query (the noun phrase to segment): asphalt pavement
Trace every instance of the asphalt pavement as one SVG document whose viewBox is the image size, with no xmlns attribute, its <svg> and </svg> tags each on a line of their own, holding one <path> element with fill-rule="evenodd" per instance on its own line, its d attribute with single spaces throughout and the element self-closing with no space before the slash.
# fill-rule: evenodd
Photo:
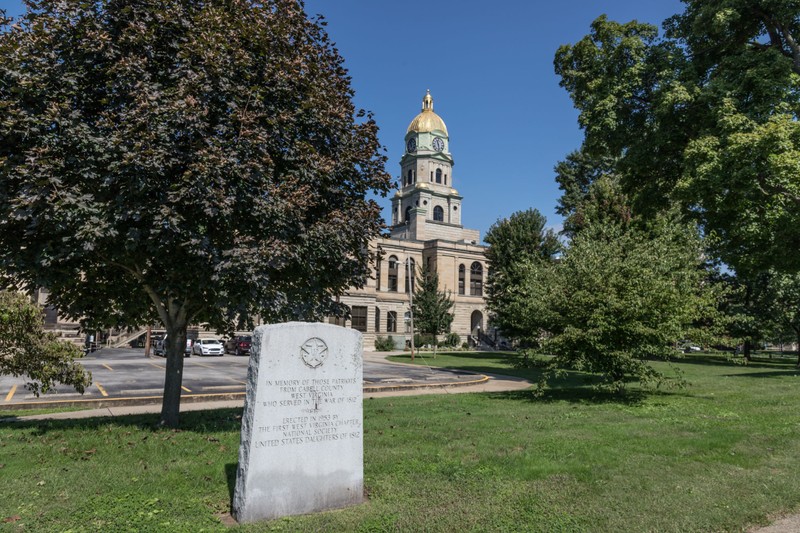
<svg viewBox="0 0 800 533">
<path fill-rule="evenodd" d="M 129 414 L 160 410 L 164 382 L 165 360 L 159 357 L 145 357 L 143 349 L 121 349 L 105 348 L 88 355 L 80 361 L 93 374 L 93 384 L 81 395 L 69 386 L 59 386 L 48 394 L 37 397 L 24 388 L 24 380 L 0 375 L 0 408 L 18 410 L 69 407 L 81 407 L 87 410 L 43 416 L 51 418 Z M 387 361 L 386 357 L 400 352 L 364 352 L 363 385 L 365 398 L 395 395 L 493 391 L 529 388 L 530 383 L 513 377 L 489 375 Z M 182 410 L 206 409 L 210 407 L 234 407 L 243 405 L 249 357 L 243 356 L 202 357 L 195 355 L 184 360 Z"/>
</svg>

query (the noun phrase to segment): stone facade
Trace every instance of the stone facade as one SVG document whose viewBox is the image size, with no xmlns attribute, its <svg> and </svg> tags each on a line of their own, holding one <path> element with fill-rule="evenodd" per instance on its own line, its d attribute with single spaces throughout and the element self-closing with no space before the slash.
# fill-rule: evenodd
<svg viewBox="0 0 800 533">
<path fill-rule="evenodd" d="M 373 349 L 376 336 L 391 336 L 405 340 L 410 336 L 408 320 L 409 304 L 409 268 L 428 267 L 438 271 L 441 290 L 450 292 L 455 302 L 452 329 L 465 342 L 486 328 L 486 305 L 484 297 L 487 266 L 484 246 L 480 245 L 480 231 L 464 228 L 461 224 L 462 198 L 454 187 L 453 158 L 449 151 L 449 135 L 442 119 L 433 112 L 433 101 L 429 92 L 423 100 L 422 112 L 413 119 L 405 136 L 406 152 L 401 159 L 400 187 L 392 200 L 392 222 L 388 236 L 371 242 L 371 250 L 380 257 L 364 289 L 351 289 L 340 300 L 351 307 L 353 317 L 342 325 L 362 331 L 365 349 Z"/>
</svg>

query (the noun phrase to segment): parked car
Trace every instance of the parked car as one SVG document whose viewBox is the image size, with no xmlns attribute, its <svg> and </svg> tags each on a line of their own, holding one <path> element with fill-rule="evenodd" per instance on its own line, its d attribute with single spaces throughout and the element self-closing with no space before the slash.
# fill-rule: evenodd
<svg viewBox="0 0 800 533">
<path fill-rule="evenodd" d="M 225 342 L 225 352 L 237 355 L 249 355 L 251 346 L 252 338 L 250 335 L 238 335 L 240 336 L 235 336 Z"/>
<path fill-rule="evenodd" d="M 224 355 L 224 347 L 221 341 L 217 339 L 199 339 L 195 341 L 192 352 L 197 355 L 216 355 L 220 356 Z"/>
<path fill-rule="evenodd" d="M 164 357 L 166 357 L 167 337 L 166 335 L 158 340 L 157 340 L 154 346 L 154 355 Z M 185 357 L 190 357 L 192 352 L 192 340 L 187 338 L 184 354 Z"/>
</svg>

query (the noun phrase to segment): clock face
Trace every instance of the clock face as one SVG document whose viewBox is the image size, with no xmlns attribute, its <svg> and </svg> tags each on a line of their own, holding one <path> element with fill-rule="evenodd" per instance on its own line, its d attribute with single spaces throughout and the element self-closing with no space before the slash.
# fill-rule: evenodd
<svg viewBox="0 0 800 533">
<path fill-rule="evenodd" d="M 407 142 L 407 150 L 408 152 L 412 152 L 416 151 L 416 142 L 415 138 L 411 137 Z"/>
<path fill-rule="evenodd" d="M 444 147 L 444 143 L 441 138 L 435 137 L 432 142 L 433 149 L 439 152 L 443 151 Z"/>
</svg>

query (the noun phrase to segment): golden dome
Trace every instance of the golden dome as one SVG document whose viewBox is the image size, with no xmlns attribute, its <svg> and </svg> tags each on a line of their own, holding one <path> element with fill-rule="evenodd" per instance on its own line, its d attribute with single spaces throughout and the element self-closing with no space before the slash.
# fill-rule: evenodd
<svg viewBox="0 0 800 533">
<path fill-rule="evenodd" d="M 425 132 L 431 132 L 435 130 L 442 131 L 448 137 L 447 129 L 444 122 L 433 110 L 433 100 L 430 94 L 430 89 L 423 99 L 423 105 L 421 113 L 414 118 L 407 129 L 407 134 L 414 132 L 418 133 Z"/>
</svg>

